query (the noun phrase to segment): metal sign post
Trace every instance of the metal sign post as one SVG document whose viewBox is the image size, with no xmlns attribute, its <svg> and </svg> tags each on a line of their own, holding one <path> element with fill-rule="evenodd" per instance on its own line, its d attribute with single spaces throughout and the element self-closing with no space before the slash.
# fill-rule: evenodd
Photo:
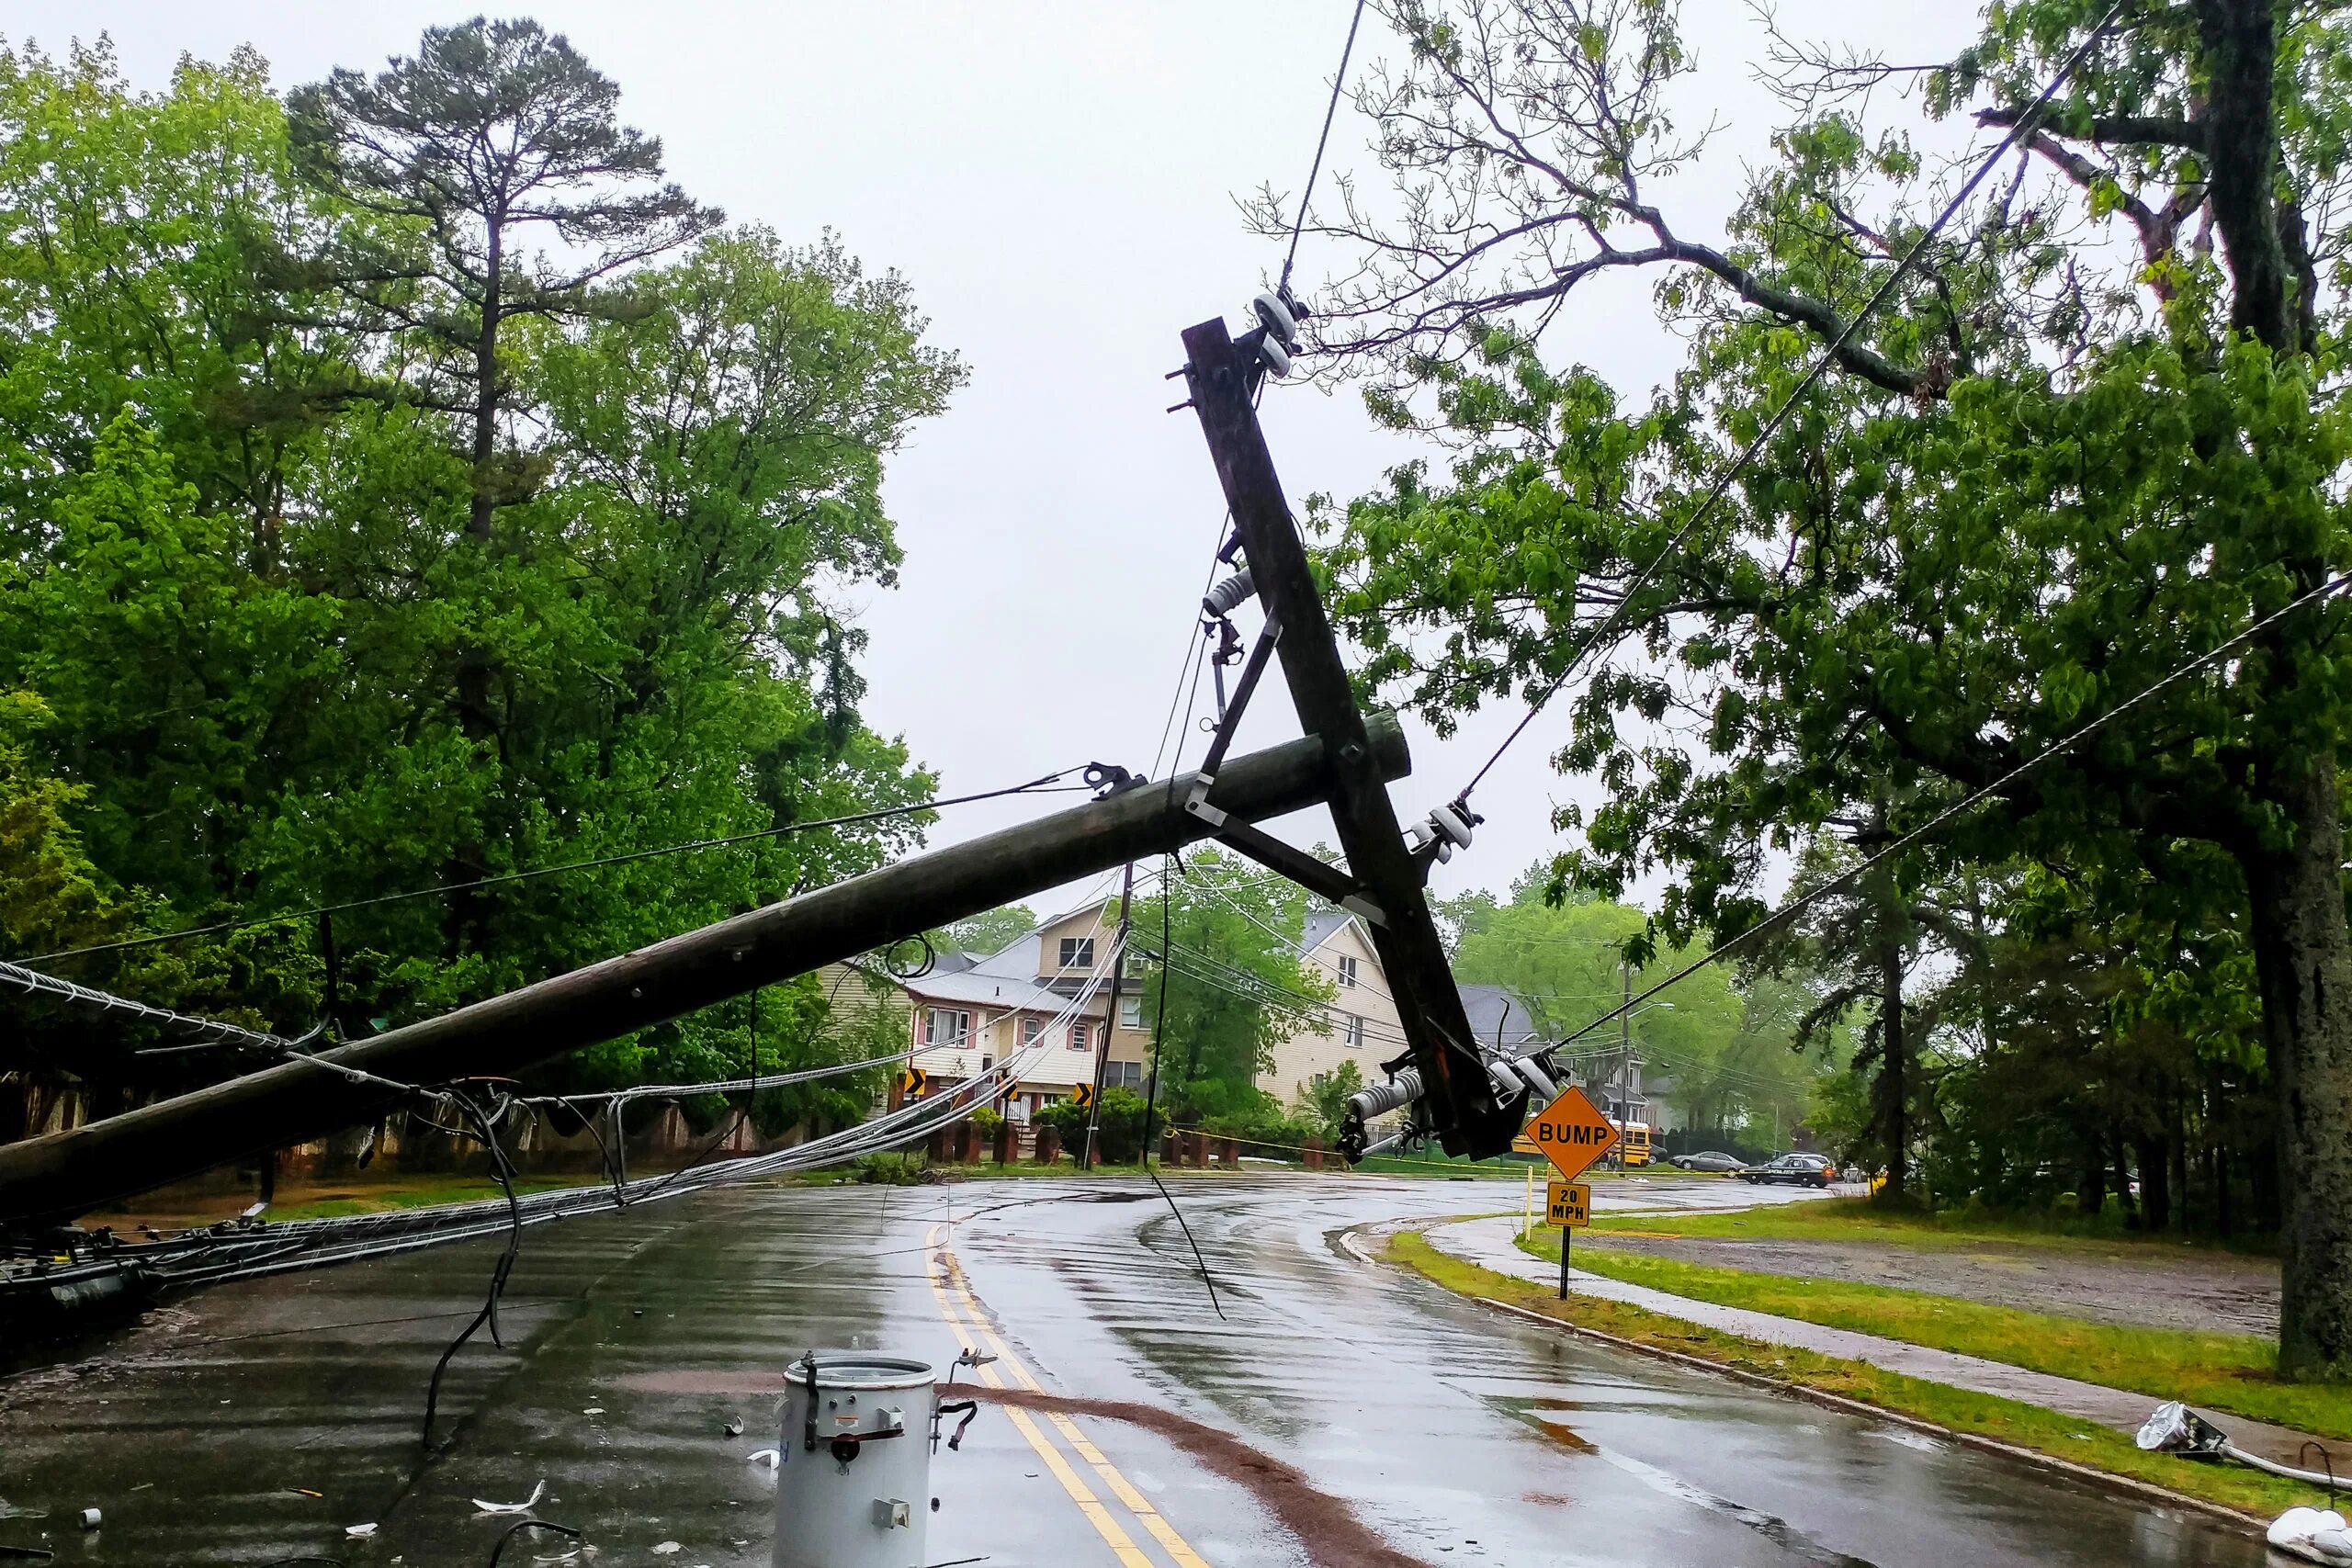
<svg viewBox="0 0 2352 1568">
<path fill-rule="evenodd" d="M 1589 1225 L 1590 1187 L 1586 1182 L 1553 1181 L 1547 1184 L 1546 1221 L 1561 1228 L 1562 1253 L 1559 1289 L 1561 1301 L 1567 1300 L 1570 1273 L 1570 1254 L 1574 1230 Z"/>
</svg>

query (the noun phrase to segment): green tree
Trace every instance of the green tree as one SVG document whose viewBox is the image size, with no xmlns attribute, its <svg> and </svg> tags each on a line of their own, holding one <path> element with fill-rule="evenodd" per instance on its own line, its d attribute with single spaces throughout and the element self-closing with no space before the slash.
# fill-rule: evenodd
<svg viewBox="0 0 2352 1568">
<path fill-rule="evenodd" d="M 348 204 L 419 225 L 425 243 L 415 253 L 356 257 L 344 285 L 409 333 L 434 357 L 415 398 L 469 419 L 473 484 L 468 531 L 488 541 L 496 505 L 522 491 L 498 463 L 502 419 L 511 407 L 511 374 L 500 362 L 502 327 L 520 318 L 609 319 L 632 308 L 624 291 L 598 288 L 616 275 L 717 226 L 722 216 L 661 181 L 662 143 L 616 120 L 618 86 L 590 66 L 561 34 L 548 35 L 536 21 L 474 19 L 456 27 L 426 28 L 414 57 L 395 57 L 374 79 L 345 68 L 290 95 L 291 145 L 303 174 Z M 563 243 L 563 261 L 523 254 L 526 233 L 537 228 Z M 457 397 L 439 390 L 443 377 L 463 389 Z"/>
<path fill-rule="evenodd" d="M 1684 949 L 1644 943 L 1648 919 L 1638 908 L 1578 894 L 1554 904 L 1547 897 L 1548 868 L 1538 866 L 1514 882 L 1511 902 L 1494 907 L 1476 930 L 1462 939 L 1455 955 L 1455 971 L 1463 981 L 1501 985 L 1528 1008 L 1544 1039 L 1562 1040 L 1618 1006 L 1628 987 L 1636 992 L 1692 956 Z M 1716 1065 L 1737 1033 L 1743 1009 L 1725 972 L 1707 971 L 1679 987 L 1668 1006 L 1644 1005 L 1623 1028 L 1614 1021 L 1566 1046 L 1569 1056 L 1605 1065 L 1629 1042 L 1650 1073 L 1672 1082 L 1671 1096 L 1695 1124 L 1717 1125 L 1732 1106 L 1716 1086 Z"/>
<path fill-rule="evenodd" d="M 1039 919 L 1026 906 L 1015 904 L 987 911 L 958 921 L 933 935 L 934 941 L 949 950 L 981 956 L 992 954 L 1037 928 Z"/>
<path fill-rule="evenodd" d="M 1363 1077 L 1355 1060 L 1343 1060 L 1334 1070 L 1312 1075 L 1303 1087 L 1296 1108 L 1302 1121 L 1308 1122 L 1327 1142 L 1337 1138 L 1343 1123 L 1346 1101 L 1363 1087 Z"/>
<path fill-rule="evenodd" d="M 2349 695 L 2335 656 L 2346 612 L 2334 602 L 2267 624 L 2241 654 L 2124 708 L 2128 699 L 2352 565 L 2341 493 L 2348 434 L 2329 340 L 2342 311 L 2314 258 L 2339 253 L 2342 187 L 2344 19 L 2330 9 L 2221 0 L 2120 17 L 2004 179 L 1989 182 L 1865 325 L 1847 331 L 1948 188 L 1899 132 L 1870 126 L 1881 71 L 1792 48 L 1789 120 L 1717 248 L 1686 239 L 1648 193 L 1695 154 L 1664 105 L 1688 64 L 1674 6 L 1623 2 L 1593 12 L 1475 0 L 1396 7 L 1405 60 L 1359 96 L 1382 124 L 1381 156 L 1417 199 L 1396 224 L 1328 222 L 1362 265 L 1318 318 L 1332 347 L 1387 372 L 1374 406 L 1393 422 L 1444 424 L 1467 446 L 1440 482 L 1418 466 L 1329 524 L 1340 621 L 1371 650 L 1373 679 L 1399 683 L 1440 722 L 1485 698 L 1548 682 L 1608 613 L 1628 648 L 1585 680 L 1560 761 L 1610 787 L 1563 875 L 1608 894 L 1653 863 L 1674 868 L 1660 928 L 1730 935 L 1756 924 L 1769 857 L 1838 814 L 1891 796 L 1898 833 L 1973 787 L 1996 796 L 1922 850 L 1942 864 L 2144 865 L 2176 893 L 2246 921 L 2287 1181 L 2281 1367 L 2301 1374 L 2352 1370 L 2352 1021 L 2333 1003 L 2352 981 L 2342 881 L 2338 758 Z M 1691 335 L 1690 366 L 1636 412 L 1589 371 L 1548 367 L 1535 346 L 1577 287 L 1624 268 L 1657 269 L 1660 313 Z M 2096 17 L 2081 0 L 1992 6 L 1981 41 L 1928 80 L 1927 107 L 2010 123 Z M 1765 423 L 1815 352 L 1835 344 L 1832 369 L 1767 438 Z M 1761 436 L 1742 483 L 1709 506 L 1709 481 Z M 2051 753 L 2088 717 L 2112 715 L 2093 740 Z"/>
<path fill-rule="evenodd" d="M 760 231 L 709 236 L 665 265 L 643 251 L 669 197 L 643 203 L 653 144 L 611 127 L 611 96 L 554 43 L 498 28 L 435 35 L 458 55 L 308 100 L 329 130 L 400 87 L 457 86 L 465 70 L 521 72 L 516 91 L 562 96 L 569 157 L 611 131 L 613 177 L 575 185 L 552 163 L 506 220 L 556 234 L 579 266 L 551 273 L 501 240 L 503 274 L 485 273 L 486 232 L 444 205 L 448 246 L 432 250 L 433 221 L 358 179 L 391 167 L 380 149 L 298 179 L 286 116 L 256 56 L 182 64 L 166 93 L 133 93 L 102 47 L 57 61 L 0 49 L 0 688 L 28 718 L 7 722 L 10 909 L 27 909 L 11 954 L 431 886 L 458 863 L 496 875 L 922 802 L 933 781 L 859 717 L 861 642 L 830 596 L 893 578 L 898 558 L 880 474 L 910 426 L 943 408 L 963 371 L 930 344 L 903 278 L 867 273 L 831 239 L 796 249 Z M 870 867 L 922 840 L 926 816 L 888 819 L 476 889 L 458 942 L 443 899 L 397 901 L 336 917 L 345 1019 L 412 1019 Z M 71 975 L 150 999 L 296 1033 L 317 1022 L 322 971 L 308 922 L 70 961 Z M 543 1076 L 550 1088 L 732 1075 L 756 1034 L 763 1065 L 863 1060 L 873 1052 L 799 988 L 782 987 L 578 1055 Z M 483 318 L 465 279 L 496 290 L 498 407 L 532 412 L 529 484 L 499 491 L 494 547 L 478 548 L 474 403 L 451 389 L 478 361 L 435 331 Z M 137 1031 L 49 1030 L 43 1070 L 79 1074 L 96 1110 L 218 1070 L 217 1061 L 130 1058 Z M 769 1122 L 845 1117 L 865 1103 L 858 1078 L 763 1097 Z M 486 747 L 450 697 L 464 662 L 482 653 L 496 672 L 497 744 Z M 5 1002 L 12 1042 L 54 1021 Z M 421 152 L 416 178 L 445 181 L 452 166 Z M 350 310 L 354 288 L 390 314 Z"/>
<path fill-rule="evenodd" d="M 1193 854 L 1165 883 L 1167 935 L 1163 955 L 1161 912 L 1138 903 L 1134 940 L 1156 959 L 1143 985 L 1143 1017 L 1162 1021 L 1154 1043 L 1160 1092 L 1170 1121 L 1187 1123 L 1214 1120 L 1238 1124 L 1279 1116 L 1281 1104 L 1256 1085 L 1260 1075 L 1272 1066 L 1272 1046 L 1300 1031 L 1330 1027 L 1327 1006 L 1337 991 L 1301 954 L 1307 896 L 1302 888 L 1216 849 Z"/>
</svg>

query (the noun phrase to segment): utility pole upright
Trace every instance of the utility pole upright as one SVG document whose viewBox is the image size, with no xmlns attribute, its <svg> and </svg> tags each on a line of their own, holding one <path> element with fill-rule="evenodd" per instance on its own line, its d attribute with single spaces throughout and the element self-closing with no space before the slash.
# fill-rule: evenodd
<svg viewBox="0 0 2352 1568">
<path fill-rule="evenodd" d="M 1113 973 L 1109 988 L 1104 1029 L 1095 1060 L 1081 1167 L 1090 1171 L 1097 1163 L 1097 1138 L 1111 1043 L 1118 1025 L 1118 1011 L 1127 942 L 1131 930 L 1134 863 L 1129 861 L 1124 869 L 1120 906 L 1120 917 L 1112 946 Z"/>
</svg>

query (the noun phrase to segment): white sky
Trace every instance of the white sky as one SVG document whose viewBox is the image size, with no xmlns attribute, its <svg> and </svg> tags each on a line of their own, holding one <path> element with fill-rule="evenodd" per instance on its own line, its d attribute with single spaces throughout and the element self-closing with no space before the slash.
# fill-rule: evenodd
<svg viewBox="0 0 2352 1568">
<path fill-rule="evenodd" d="M 1091 759 L 1144 768 L 1157 745 L 1223 506 L 1192 413 L 1167 415 L 1182 327 L 1222 310 L 1239 327 L 1249 296 L 1280 267 L 1280 248 L 1245 233 L 1230 197 L 1267 181 L 1295 196 L 1306 174 L 1350 11 L 1349 0 L 959 3 L 938 0 L 669 5 L 550 0 L 516 9 L 565 34 L 623 89 L 623 118 L 664 140 L 670 173 L 694 195 L 799 242 L 831 227 L 871 268 L 905 272 L 940 344 L 963 355 L 974 375 L 946 417 L 921 428 L 889 469 L 886 496 L 908 558 L 898 590 L 864 592 L 869 723 L 903 737 L 953 794 L 990 787 Z M 281 88 L 412 50 L 422 28 L 471 15 L 465 6 L 18 0 L 6 33 L 51 48 L 108 31 L 134 84 L 160 87 L 182 52 L 217 60 L 241 41 L 263 51 Z M 1778 107 L 1750 79 L 1762 32 L 1739 0 L 1690 0 L 1684 30 L 1699 61 L 1682 118 L 1723 123 L 1701 169 L 1659 193 L 1684 234 L 1717 239 L 1748 167 L 1765 159 Z M 1352 394 L 1274 386 L 1261 416 L 1290 494 L 1361 494 L 1413 448 L 1373 427 Z M 1437 874 L 1436 891 L 1495 888 L 1556 848 L 1550 807 L 1588 793 L 1549 768 L 1565 714 L 1533 728 L 1476 796 L 1488 820 L 1474 850 Z M 1545 340 L 1550 359 L 1592 364 L 1634 399 L 1673 371 L 1680 345 L 1652 324 L 1645 279 L 1623 275 L 1595 289 Z M 1878 49 L 1904 62 L 1944 58 L 1974 31 L 1973 7 L 1919 0 L 1784 0 L 1784 30 Z M 1519 715 L 1514 707 L 1484 714 L 1444 742 L 1414 725 L 1415 773 L 1396 790 L 1406 821 L 1453 794 Z M 1241 735 L 1245 749 L 1296 733 L 1284 694 L 1270 681 Z M 1364 123 L 1343 103 L 1328 164 L 1374 177 Z M 932 834 L 942 843 L 1030 815 L 1030 802 L 951 811 Z M 1308 244 L 1296 271 L 1304 293 L 1342 261 Z M 1368 16 L 1351 74 L 1392 40 Z M 1304 817 L 1284 829 L 1302 843 L 1329 832 Z"/>
</svg>

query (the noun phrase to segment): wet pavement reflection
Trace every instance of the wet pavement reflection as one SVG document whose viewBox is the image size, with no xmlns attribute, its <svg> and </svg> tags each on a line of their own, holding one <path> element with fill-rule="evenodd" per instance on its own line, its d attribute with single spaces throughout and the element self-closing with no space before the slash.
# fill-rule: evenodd
<svg viewBox="0 0 2352 1568">
<path fill-rule="evenodd" d="M 2030 1466 L 1516 1322 L 1351 1255 L 1337 1237 L 1359 1223 L 1518 1207 L 1516 1189 L 1353 1178 L 1264 1177 L 1171 1182 L 1218 1289 L 1213 1308 L 1183 1233 L 1148 1187 L 1032 1180 L 910 1188 L 745 1188 L 530 1232 L 503 1314 L 505 1349 L 478 1340 L 453 1361 L 432 1456 L 418 1437 L 426 1378 L 448 1339 L 478 1306 L 495 1242 L 212 1291 L 0 1385 L 0 1545 L 46 1545 L 61 1562 L 258 1564 L 305 1552 L 363 1564 L 483 1563 L 512 1517 L 480 1513 L 472 1501 L 520 1501 L 546 1480 L 539 1515 L 584 1530 L 599 1563 L 756 1564 L 769 1561 L 773 1474 L 751 1456 L 773 1446 L 781 1370 L 810 1346 L 860 1346 L 949 1362 L 988 1337 L 1045 1395 L 1149 1404 L 1291 1467 L 1405 1557 L 1429 1563 L 1788 1564 L 2261 1564 L 2260 1543 L 2202 1517 L 2132 1502 Z M 1316 1562 L 1245 1467 L 1211 1468 L 1166 1428 L 985 1405 L 962 1450 L 933 1461 L 930 1558 L 1045 1564 L 1114 1563 L 1122 1559 L 1163 1568 L 1269 1568 Z M 1659 1184 L 1676 1202 L 1718 1202 L 1713 1184 Z M 558 1559 L 564 1544 L 546 1538 L 505 1562 Z M 72 1517 L 93 1506 L 106 1523 L 85 1535 Z"/>
</svg>

